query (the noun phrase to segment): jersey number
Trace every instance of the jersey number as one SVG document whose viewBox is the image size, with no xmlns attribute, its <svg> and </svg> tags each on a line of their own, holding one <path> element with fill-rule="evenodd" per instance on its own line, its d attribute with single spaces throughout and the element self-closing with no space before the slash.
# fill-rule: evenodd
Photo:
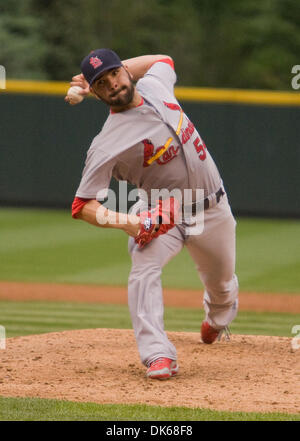
<svg viewBox="0 0 300 441">
<path fill-rule="evenodd" d="M 206 159 L 206 150 L 205 152 L 206 146 L 205 144 L 198 136 L 193 143 L 195 147 L 196 151 L 199 155 L 199 159 L 203 161 Z"/>
</svg>

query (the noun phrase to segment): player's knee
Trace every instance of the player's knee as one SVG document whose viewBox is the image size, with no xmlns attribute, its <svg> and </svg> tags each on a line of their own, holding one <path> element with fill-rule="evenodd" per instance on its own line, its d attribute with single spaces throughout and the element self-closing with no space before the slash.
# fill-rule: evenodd
<svg viewBox="0 0 300 441">
<path fill-rule="evenodd" d="M 231 279 L 227 280 L 205 280 L 205 286 L 206 290 L 209 294 L 209 296 L 212 302 L 216 301 L 218 304 L 222 298 L 224 302 L 229 303 L 233 302 L 236 298 L 238 294 L 238 281 L 236 276 L 234 275 Z"/>
</svg>

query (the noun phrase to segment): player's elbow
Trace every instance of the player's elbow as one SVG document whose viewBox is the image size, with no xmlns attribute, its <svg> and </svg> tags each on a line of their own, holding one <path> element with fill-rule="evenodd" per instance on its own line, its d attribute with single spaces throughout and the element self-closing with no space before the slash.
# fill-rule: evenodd
<svg viewBox="0 0 300 441">
<path fill-rule="evenodd" d="M 161 59 L 169 59 L 173 61 L 172 57 L 168 55 L 161 54 L 156 56 L 158 57 L 156 58 Z"/>
<path fill-rule="evenodd" d="M 157 55 L 158 59 L 160 60 L 164 59 L 162 60 L 167 60 L 172 63 L 174 64 L 174 61 L 172 57 L 168 55 L 160 54 L 162 55 Z"/>
<path fill-rule="evenodd" d="M 82 219 L 82 210 L 81 210 L 75 214 L 72 214 L 72 217 L 75 219 Z"/>
</svg>

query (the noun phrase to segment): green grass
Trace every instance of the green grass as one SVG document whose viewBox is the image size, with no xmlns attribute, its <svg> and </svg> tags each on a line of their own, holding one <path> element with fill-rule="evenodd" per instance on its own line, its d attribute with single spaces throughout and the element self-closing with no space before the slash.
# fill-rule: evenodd
<svg viewBox="0 0 300 441">
<path fill-rule="evenodd" d="M 138 405 L 103 405 L 92 403 L 83 403 L 33 398 L 35 399 L 15 398 L 0 398 L 0 421 L 127 421 L 217 421 L 299 421 L 300 416 L 295 414 L 267 413 L 225 412 L 196 408 L 174 407 L 167 408 L 158 406 Z"/>
<path fill-rule="evenodd" d="M 245 219 L 239 219 L 237 226 L 237 271 L 242 289 L 251 291 L 278 292 L 289 292 L 300 293 L 300 220 L 287 220 Z"/>
<path fill-rule="evenodd" d="M 130 265 L 129 256 L 127 250 L 127 238 L 125 233 L 97 228 L 82 222 L 73 220 L 68 212 L 52 210 L 37 210 L 8 209 L 0 211 L 0 229 L 1 233 L 0 256 L 1 265 L 0 274 L 0 280 L 83 283 L 126 284 Z"/>
<path fill-rule="evenodd" d="M 71 218 L 69 211 L 63 210 L 11 209 L 0 209 L 0 232 L 1 236 L 0 249 L 0 280 L 91 284 L 126 285 L 130 268 L 130 258 L 127 251 L 127 237 L 125 233 L 114 230 L 97 228 Z M 300 293 L 300 248 L 297 240 L 300 236 L 300 222 L 296 220 L 245 219 L 238 219 L 237 234 L 237 271 L 241 290 L 267 292 Z M 166 266 L 163 273 L 163 284 L 167 287 L 194 289 L 202 288 L 193 261 L 185 249 Z"/>
<path fill-rule="evenodd" d="M 6 337 L 12 337 L 26 335 L 77 329 L 107 328 L 132 329 L 128 308 L 124 305 L 111 305 L 70 303 L 40 302 L 30 301 L 26 302 L 0 301 L 0 324 L 6 328 Z M 292 337 L 291 330 L 294 325 L 299 323 L 299 314 L 275 313 L 260 313 L 240 311 L 237 317 L 230 326 L 232 333 L 243 334 L 271 335 Z M 169 331 L 199 332 L 200 324 L 204 316 L 203 310 L 166 307 L 165 312 L 165 329 Z"/>
</svg>

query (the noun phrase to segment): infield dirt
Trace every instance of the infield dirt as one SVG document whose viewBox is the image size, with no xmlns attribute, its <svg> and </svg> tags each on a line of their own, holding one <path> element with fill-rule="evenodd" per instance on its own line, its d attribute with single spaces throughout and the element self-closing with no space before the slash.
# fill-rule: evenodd
<svg viewBox="0 0 300 441">
<path fill-rule="evenodd" d="M 75 401 L 103 403 L 142 403 L 150 405 L 198 407 L 218 410 L 299 413 L 299 398 L 300 374 L 299 369 L 300 351 L 293 351 L 291 347 L 291 339 L 286 337 L 248 336 L 234 335 L 230 342 L 223 341 L 208 345 L 201 344 L 199 333 L 168 332 L 169 337 L 177 347 L 180 370 L 178 376 L 166 381 L 150 380 L 145 377 L 145 367 L 140 363 L 132 330 L 95 329 L 91 330 L 79 330 L 11 338 L 7 339 L 7 350 L 1 351 L 0 388 L 0 395 L 11 397 L 29 397 L 52 398 Z"/>
<path fill-rule="evenodd" d="M 127 304 L 127 287 L 91 285 L 75 285 L 47 283 L 4 282 L 0 281 L 0 299 L 22 301 L 31 300 L 62 301 L 115 304 Z M 300 295 L 284 294 L 275 294 L 239 292 L 239 309 L 244 310 L 260 312 L 277 312 L 300 313 Z M 202 308 L 202 300 L 203 294 L 200 290 L 164 289 L 164 301 L 166 306 L 193 308 Z"/>
<path fill-rule="evenodd" d="M 52 398 L 74 401 L 104 403 L 134 403 L 165 406 L 181 406 L 233 411 L 298 413 L 300 409 L 299 397 L 300 383 L 300 350 L 293 350 L 291 343 L 293 338 L 243 335 L 233 335 L 229 342 L 221 341 L 208 346 L 200 342 L 200 333 L 167 332 L 177 349 L 180 372 L 177 376 L 167 381 L 148 380 L 145 376 L 146 368 L 140 363 L 133 330 L 105 329 L 90 329 L 8 338 L 6 350 L 0 350 L 0 395 L 10 397 L 29 397 Z M 14 300 L 79 301 L 84 302 L 127 303 L 126 289 L 94 286 L 65 285 L 0 282 L 0 298 Z M 241 309 L 260 311 L 300 312 L 299 297 L 290 295 L 242 293 L 240 297 Z M 202 296 L 200 292 L 172 290 L 165 290 L 165 304 L 171 306 L 201 307 Z"/>
</svg>

